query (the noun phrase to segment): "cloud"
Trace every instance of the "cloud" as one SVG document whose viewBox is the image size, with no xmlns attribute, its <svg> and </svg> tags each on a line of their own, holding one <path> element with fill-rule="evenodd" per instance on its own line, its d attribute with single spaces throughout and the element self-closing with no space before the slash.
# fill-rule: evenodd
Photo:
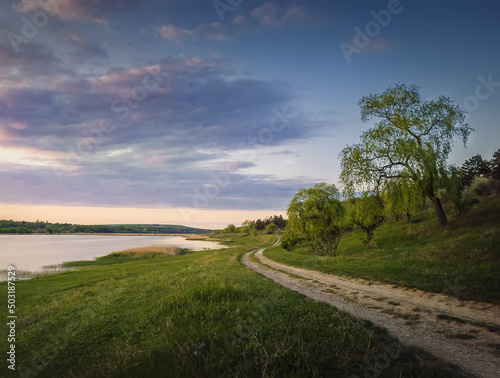
<svg viewBox="0 0 500 378">
<path fill-rule="evenodd" d="M 34 41 L 28 44 L 23 44 L 19 46 L 19 52 L 15 52 L 9 44 L 0 44 L 0 79 L 18 83 L 17 85 L 25 85 L 37 77 L 46 76 L 51 76 L 57 73 L 63 73 L 68 74 L 74 71 L 69 67 L 64 67 L 62 59 L 54 54 L 54 50 L 42 44 L 37 44 Z M 5 85 L 2 87 L 11 87 Z"/>
<path fill-rule="evenodd" d="M 259 20 L 262 25 L 269 26 L 275 23 L 277 18 L 280 11 L 280 7 L 276 3 L 270 2 L 264 2 L 261 6 L 257 7 L 252 10 L 251 15 L 255 18 Z"/>
<path fill-rule="evenodd" d="M 7 73 L 15 64 L 21 64 L 25 73 L 22 81 L 33 84 L 15 85 L 16 81 L 4 81 L 0 94 L 0 147 L 7 149 L 15 147 L 30 151 L 33 157 L 44 156 L 44 166 L 24 164 L 0 165 L 0 179 L 5 187 L 15 188 L 1 198 L 5 202 L 95 205 L 163 206 L 192 207 L 197 191 L 203 191 L 215 181 L 214 177 L 230 175 L 230 184 L 218 190 L 222 193 L 211 199 L 205 208 L 244 209 L 283 208 L 283 197 L 288 199 L 299 186 L 296 181 L 250 175 L 245 170 L 255 166 L 254 156 L 264 147 L 275 146 L 310 137 L 319 126 L 302 113 L 293 114 L 296 89 L 287 82 L 263 79 L 240 74 L 232 61 L 226 58 L 202 58 L 190 56 L 164 57 L 153 64 L 131 67 L 111 67 L 102 72 L 90 72 L 76 64 L 68 74 L 63 63 L 40 46 L 27 46 L 27 50 L 14 57 L 7 52 L 0 56 L 6 64 L 0 71 Z M 44 69 L 53 80 L 40 80 L 36 70 L 29 71 L 39 65 L 37 58 L 44 60 Z M 88 45 L 88 41 L 68 37 L 68 41 L 83 49 Z M 239 151 L 229 170 L 224 158 Z M 111 127 L 102 129 L 103 120 L 111 121 Z"/>
<path fill-rule="evenodd" d="M 113 6 L 120 6 L 120 2 L 115 1 L 93 0 L 73 0 L 64 2 L 55 0 L 53 1 L 43 1 L 21 0 L 21 2 L 13 5 L 12 7 L 16 10 L 23 13 L 35 11 L 43 10 L 52 16 L 56 16 L 62 20 L 71 21 L 77 20 L 91 22 L 105 25 L 109 23 L 109 20 L 105 17 L 101 16 L 103 9 L 109 8 Z"/>
<path fill-rule="evenodd" d="M 83 38 L 71 33 L 70 33 L 63 37 L 63 41 L 64 40 L 68 42 L 75 48 L 67 54 L 72 57 L 73 61 L 81 63 L 96 58 L 108 58 L 108 51 L 97 41 L 91 39 L 87 39 Z"/>
<path fill-rule="evenodd" d="M 309 11 L 306 7 L 294 5 L 283 8 L 276 3 L 272 2 L 264 2 L 261 6 L 257 7 L 252 10 L 251 15 L 262 25 L 268 27 L 272 26 L 279 27 L 301 23 L 316 24 L 323 19 L 322 15 Z"/>
<path fill-rule="evenodd" d="M 172 25 L 168 25 L 166 26 L 162 26 L 161 29 L 161 34 L 162 38 L 170 40 L 178 43 L 189 37 L 193 35 L 194 33 L 193 31 L 185 30 L 187 29 L 178 28 Z"/>
<path fill-rule="evenodd" d="M 245 17 L 241 15 L 238 15 L 233 19 L 233 23 L 236 24 L 240 24 L 244 23 L 246 19 L 245 18 Z"/>
<path fill-rule="evenodd" d="M 214 22 L 210 24 L 202 24 L 191 30 L 180 28 L 170 24 L 160 28 L 160 33 L 163 38 L 174 42 L 175 43 L 179 44 L 189 40 L 197 40 L 202 39 L 215 40 L 221 42 L 233 42 L 232 38 L 225 34 L 223 26 L 220 22 Z"/>
<path fill-rule="evenodd" d="M 164 144 L 170 146 L 180 143 L 208 147 L 216 146 L 222 149 L 237 149 L 246 137 L 258 137 L 262 129 L 269 128 L 276 111 L 290 104 L 296 96 L 292 87 L 284 82 L 263 80 L 234 74 L 234 70 L 225 59 L 206 59 L 185 56 L 178 58 L 168 57 L 156 65 L 134 68 L 114 68 L 104 74 L 93 77 L 63 77 L 53 83 L 50 88 L 31 87 L 25 88 L 5 88 L 0 91 L 0 103 L 5 110 L 1 118 L 10 124 L 19 123 L 28 125 L 25 130 L 9 130 L 16 143 L 23 142 L 38 146 L 42 142 L 37 136 L 43 134 L 47 137 L 69 138 L 78 128 L 91 127 L 102 119 L 109 118 L 121 126 L 105 142 L 110 145 L 132 140 L 137 141 L 150 138 L 161 138 Z M 263 138 L 270 145 L 278 144 L 286 140 L 306 136 L 310 131 L 300 118 L 289 121 L 285 128 L 271 137 Z M 52 143 L 53 150 L 65 148 L 64 143 Z"/>
<path fill-rule="evenodd" d="M 200 209 L 231 209 L 235 210 L 284 209 L 290 199 L 300 187 L 310 186 L 312 182 L 306 179 L 279 179 L 270 175 L 245 176 L 237 171 L 211 171 L 194 168 L 188 169 L 182 164 L 176 169 L 171 166 L 162 167 L 134 164 L 134 160 L 123 159 L 111 160 L 105 164 L 97 163 L 87 165 L 61 182 L 54 179 L 52 168 L 40 166 L 35 167 L 21 166 L 6 172 L 0 164 L 0 177 L 4 188 L 19 188 L 2 193 L 2 202 L 7 203 L 96 206 L 165 207 L 192 207 Z"/>
</svg>

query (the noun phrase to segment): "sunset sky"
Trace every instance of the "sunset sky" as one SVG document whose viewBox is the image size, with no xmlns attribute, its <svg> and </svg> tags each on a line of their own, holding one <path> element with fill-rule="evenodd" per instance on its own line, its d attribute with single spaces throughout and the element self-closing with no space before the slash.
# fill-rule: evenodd
<svg viewBox="0 0 500 378">
<path fill-rule="evenodd" d="M 469 112 L 468 122 L 475 130 L 466 149 L 457 144 L 448 162 L 458 165 L 477 153 L 488 159 L 500 146 L 500 5 L 499 1 L 321 0 L 297 1 L 213 0 L 6 0 L 0 4 L 0 219 L 31 220 L 93 224 L 114 223 L 165 223 L 216 228 L 250 219 L 284 213 L 296 190 L 322 181 L 337 184 L 340 165 L 337 157 L 343 147 L 358 142 L 360 133 L 374 124 L 361 122 L 357 104 L 362 96 L 380 92 L 397 83 L 417 84 L 425 98 L 448 95 Z"/>
</svg>

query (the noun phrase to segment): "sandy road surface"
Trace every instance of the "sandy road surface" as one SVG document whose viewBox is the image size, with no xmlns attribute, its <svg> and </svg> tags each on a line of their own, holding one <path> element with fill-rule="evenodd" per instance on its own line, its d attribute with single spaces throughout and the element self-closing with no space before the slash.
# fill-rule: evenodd
<svg viewBox="0 0 500 378">
<path fill-rule="evenodd" d="M 243 256 L 242 261 L 245 265 L 284 286 L 315 300 L 326 302 L 358 318 L 368 320 L 379 326 L 386 328 L 393 337 L 399 339 L 402 344 L 411 345 L 421 348 L 446 361 L 457 365 L 466 371 L 480 377 L 500 378 L 500 306 L 470 301 L 462 301 L 442 294 L 428 293 L 414 289 L 396 288 L 389 285 L 379 284 L 366 281 L 341 277 L 289 266 L 272 261 L 263 256 L 264 249 L 249 251 Z M 248 260 L 251 253 L 266 266 Z"/>
</svg>

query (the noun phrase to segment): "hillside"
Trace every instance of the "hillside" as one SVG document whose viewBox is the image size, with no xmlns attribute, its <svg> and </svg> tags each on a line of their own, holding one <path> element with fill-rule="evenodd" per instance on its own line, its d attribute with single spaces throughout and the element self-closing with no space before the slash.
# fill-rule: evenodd
<svg viewBox="0 0 500 378">
<path fill-rule="evenodd" d="M 466 224 L 459 225 L 451 209 L 447 211 L 450 216 L 450 223 L 444 231 L 439 228 L 433 209 L 428 209 L 414 216 L 412 224 L 406 224 L 406 220 L 387 222 L 375 231 L 374 248 L 368 249 L 362 241 L 363 233 L 356 228 L 342 236 L 338 251 L 338 257 L 325 257 L 311 255 L 305 245 L 300 245 L 290 252 L 278 247 L 266 251 L 264 255 L 272 260 L 297 267 L 315 270 L 327 273 L 356 277 L 434 292 L 448 294 L 463 299 L 470 299 L 500 303 L 500 196 L 484 198 L 468 215 Z"/>
</svg>

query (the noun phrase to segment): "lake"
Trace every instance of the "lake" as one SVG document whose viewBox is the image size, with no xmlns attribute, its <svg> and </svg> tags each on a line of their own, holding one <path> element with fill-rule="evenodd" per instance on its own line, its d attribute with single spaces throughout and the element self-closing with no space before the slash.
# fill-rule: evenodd
<svg viewBox="0 0 500 378">
<path fill-rule="evenodd" d="M 67 261 L 90 260 L 126 249 L 162 244 L 174 245 L 193 250 L 215 249 L 224 248 L 216 242 L 192 240 L 187 240 L 181 236 L 124 236 L 94 235 L 9 235 L 1 234 L 0 239 L 0 271 L 6 270 L 9 265 L 15 266 L 18 271 L 45 272 L 44 266 L 57 265 Z"/>
</svg>

